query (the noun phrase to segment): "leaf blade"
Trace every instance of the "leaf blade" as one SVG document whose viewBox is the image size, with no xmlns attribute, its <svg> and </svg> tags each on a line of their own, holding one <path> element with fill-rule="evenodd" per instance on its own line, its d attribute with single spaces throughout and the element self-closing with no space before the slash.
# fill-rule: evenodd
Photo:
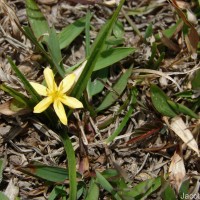
<svg viewBox="0 0 200 200">
<path fill-rule="evenodd" d="M 126 87 L 128 79 L 130 76 L 132 72 L 132 68 L 130 68 L 121 76 L 113 87 L 113 91 L 110 91 L 106 96 L 102 102 L 96 110 L 98 112 L 103 110 L 107 108 L 111 105 L 117 100 L 119 96 L 117 95 L 121 95 Z M 116 92 L 113 92 L 114 91 Z"/>
</svg>

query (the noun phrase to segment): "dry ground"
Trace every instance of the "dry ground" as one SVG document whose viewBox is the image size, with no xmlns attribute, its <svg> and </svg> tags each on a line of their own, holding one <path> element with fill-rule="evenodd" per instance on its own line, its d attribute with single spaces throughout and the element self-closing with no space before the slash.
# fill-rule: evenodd
<svg viewBox="0 0 200 200">
<path fill-rule="evenodd" d="M 102 141 L 108 137 L 119 124 L 128 109 L 123 110 L 120 115 L 115 115 L 117 110 L 128 94 L 128 87 L 120 99 L 111 107 L 100 114 L 95 118 L 91 118 L 87 111 L 78 112 L 70 119 L 69 128 L 77 159 L 77 169 L 85 178 L 86 182 L 95 170 L 103 171 L 108 168 L 115 168 L 120 171 L 126 180 L 132 182 L 133 185 L 142 181 L 168 172 L 172 156 L 180 144 L 180 139 L 167 127 L 168 119 L 162 117 L 154 108 L 151 102 L 149 91 L 149 83 L 157 83 L 172 99 L 174 93 L 178 92 L 178 88 L 167 79 L 156 74 L 147 74 L 137 86 L 139 92 L 137 105 L 130 119 L 121 133 L 110 146 L 103 145 Z M 66 158 L 63 146 L 58 136 L 38 121 L 31 112 L 19 115 L 0 114 L 0 155 L 4 162 L 4 170 L 0 190 L 18 194 L 23 199 L 46 199 L 51 189 L 41 181 L 19 171 L 18 167 L 25 166 L 32 161 L 39 161 L 48 165 L 66 167 Z M 14 19 L 19 21 L 20 25 L 28 25 L 24 0 L 9 0 L 4 6 L 1 0 L 0 21 L 0 81 L 26 94 L 20 81 L 12 71 L 5 57 L 11 56 L 28 79 L 40 82 L 43 78 L 41 66 L 45 67 L 38 55 L 34 54 L 34 49 L 30 41 L 26 39 L 15 24 Z M 123 45 L 136 48 L 136 52 L 118 64 L 111 67 L 108 85 L 114 83 L 120 75 L 120 71 L 132 65 L 136 68 L 147 68 L 149 57 L 151 53 L 150 41 L 142 42 L 139 35 L 132 29 L 136 27 L 143 36 L 148 24 L 153 23 L 154 33 L 168 28 L 176 22 L 177 15 L 171 5 L 163 0 L 141 0 L 135 1 L 127 0 L 119 18 L 123 23 L 125 31 L 125 41 Z M 91 35 L 92 40 L 95 38 L 101 26 L 109 17 L 113 13 L 114 7 L 100 4 L 79 4 L 62 0 L 52 1 L 37 0 L 50 25 L 54 25 L 58 31 L 75 20 L 85 15 L 88 9 L 93 13 Z M 193 60 L 184 45 L 176 36 L 173 41 L 178 49 L 166 48 L 165 57 L 160 66 L 160 71 L 171 72 L 172 76 L 182 89 L 191 89 L 190 80 L 194 72 L 180 74 L 198 67 L 199 57 Z M 84 34 L 81 34 L 70 46 L 67 50 L 63 51 L 65 65 L 70 66 L 74 65 L 85 56 L 84 43 Z M 200 173 L 199 159 L 194 152 L 184 146 L 183 151 L 184 166 L 187 174 L 196 174 Z M 198 141 L 199 121 L 184 116 L 185 123 L 194 133 Z M 126 142 L 130 140 L 138 128 L 146 134 L 150 130 L 158 130 L 140 140 L 131 142 L 128 146 Z M 152 4 L 152 7 L 140 12 L 134 16 L 126 16 L 126 12 Z M 4 105 L 11 97 L 0 89 L 0 103 Z M 134 85 L 136 79 L 142 78 L 139 73 L 134 72 L 127 84 Z M 104 121 L 115 116 L 115 121 L 105 128 L 100 128 Z M 93 99 L 93 104 L 97 106 L 105 94 L 104 92 Z M 106 194 L 102 193 L 101 200 L 105 198 Z M 189 4 L 191 10 L 194 10 L 193 4 Z M 89 166 L 84 166 L 85 162 L 89 162 Z M 8 13 L 4 9 L 11 9 Z M 155 200 L 160 197 L 154 196 Z"/>
</svg>

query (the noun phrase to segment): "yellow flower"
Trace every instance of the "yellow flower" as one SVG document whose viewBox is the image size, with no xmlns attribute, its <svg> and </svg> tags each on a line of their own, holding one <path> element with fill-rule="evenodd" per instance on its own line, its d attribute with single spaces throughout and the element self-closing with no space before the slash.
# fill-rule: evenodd
<svg viewBox="0 0 200 200">
<path fill-rule="evenodd" d="M 75 98 L 66 95 L 66 94 L 72 87 L 75 81 L 75 74 L 71 73 L 73 74 L 67 75 L 60 83 L 58 87 L 54 79 L 54 75 L 52 70 L 48 67 L 44 69 L 44 76 L 47 86 L 47 88 L 43 85 L 37 83 L 31 82 L 31 84 L 36 91 L 41 95 L 47 97 L 40 101 L 34 108 L 34 113 L 40 113 L 47 109 L 52 103 L 55 111 L 57 115 L 61 122 L 65 125 L 67 125 L 67 118 L 63 104 L 67 105 L 68 106 L 73 109 L 78 108 L 83 108 L 83 104 L 78 100 Z"/>
</svg>

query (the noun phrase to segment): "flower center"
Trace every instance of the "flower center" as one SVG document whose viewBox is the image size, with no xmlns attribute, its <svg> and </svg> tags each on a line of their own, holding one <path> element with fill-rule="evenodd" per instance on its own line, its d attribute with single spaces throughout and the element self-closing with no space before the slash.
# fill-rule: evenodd
<svg viewBox="0 0 200 200">
<path fill-rule="evenodd" d="M 49 91 L 47 92 L 49 97 L 50 95 L 53 99 L 53 101 L 54 101 L 58 99 L 63 96 L 63 93 L 61 91 L 57 90 L 53 91 Z"/>
</svg>

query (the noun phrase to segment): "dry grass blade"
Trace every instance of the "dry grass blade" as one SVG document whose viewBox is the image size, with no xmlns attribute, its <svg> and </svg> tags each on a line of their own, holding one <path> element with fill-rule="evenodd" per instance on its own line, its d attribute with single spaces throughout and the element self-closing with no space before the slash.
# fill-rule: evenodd
<svg viewBox="0 0 200 200">
<path fill-rule="evenodd" d="M 190 130 L 189 130 L 184 122 L 181 117 L 177 116 L 172 119 L 172 121 L 170 125 L 170 127 L 174 132 L 176 134 L 183 140 L 186 145 L 187 145 L 192 149 L 198 154 L 198 156 L 200 155 L 199 152 L 198 145 L 193 136 Z"/>
<path fill-rule="evenodd" d="M 170 176 L 170 180 L 174 187 L 175 187 L 177 191 L 178 193 L 181 184 L 186 174 L 186 172 L 184 162 L 181 154 L 180 151 L 176 151 L 172 157 L 171 162 L 169 169 Z"/>
<path fill-rule="evenodd" d="M 15 185 L 17 184 L 13 182 L 17 182 L 11 179 L 9 182 L 9 183 L 6 189 L 5 194 L 9 199 L 10 200 L 15 200 L 17 197 L 19 192 L 19 188 Z"/>
<path fill-rule="evenodd" d="M 167 79 L 168 79 L 174 83 L 177 87 L 179 90 L 179 91 L 183 91 L 182 90 L 178 83 L 172 78 L 167 74 L 163 72 L 155 70 L 147 69 L 134 69 L 133 72 L 138 73 L 147 73 L 159 75 L 159 76 L 164 77 Z"/>
<path fill-rule="evenodd" d="M 178 14 L 182 19 L 185 23 L 186 25 L 190 27 L 190 30 L 188 34 L 185 39 L 186 39 L 186 44 L 189 52 L 192 53 L 196 53 L 197 48 L 199 40 L 199 36 L 197 31 L 194 27 L 188 20 L 183 12 L 180 8 L 179 5 L 178 5 L 176 0 L 169 0 L 169 1 L 173 6 L 177 12 Z"/>
</svg>

